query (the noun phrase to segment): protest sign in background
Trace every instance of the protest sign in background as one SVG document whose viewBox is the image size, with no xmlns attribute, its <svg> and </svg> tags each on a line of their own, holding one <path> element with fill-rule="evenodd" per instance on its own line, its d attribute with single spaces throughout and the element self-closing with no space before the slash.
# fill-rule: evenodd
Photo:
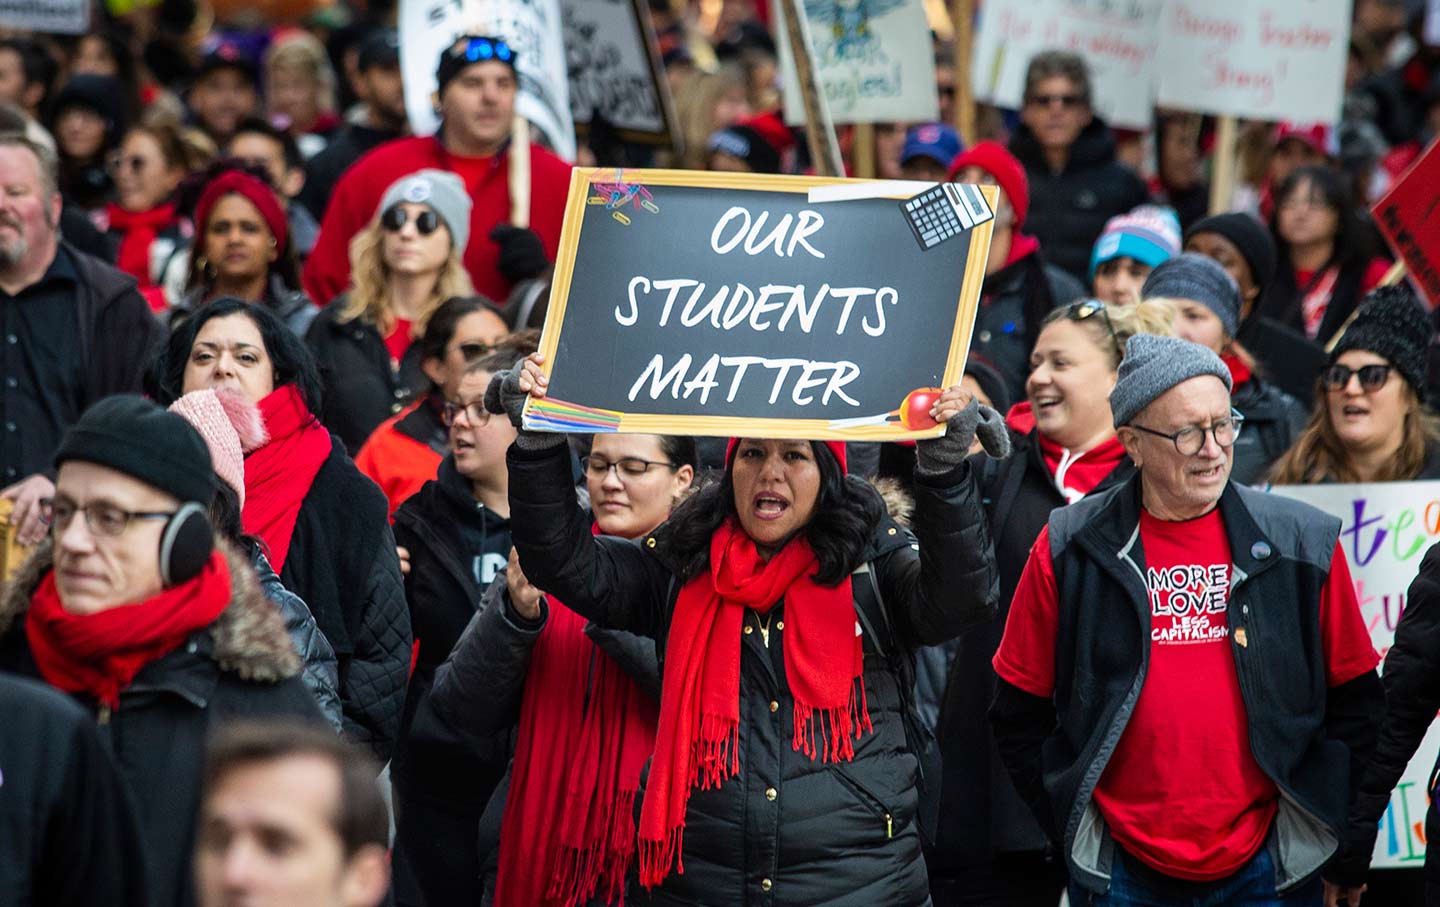
<svg viewBox="0 0 1440 907">
<path fill-rule="evenodd" d="M 939 111 L 932 42 L 922 0 L 804 0 L 811 51 L 833 123 L 924 122 L 937 120 Z M 789 125 L 806 124 L 800 88 L 788 40 L 778 41 L 785 114 Z M 776 34 L 785 35 L 784 4 L 775 4 Z"/>
<path fill-rule="evenodd" d="M 1440 140 L 1436 140 L 1372 208 L 1372 217 L 1391 247 L 1404 263 L 1412 281 L 1431 308 L 1440 305 Z"/>
<path fill-rule="evenodd" d="M 993 229 L 994 188 L 959 187 L 979 224 L 923 249 L 910 225 L 906 199 L 933 184 L 650 170 L 576 170 L 572 182 L 541 350 L 550 379 L 547 399 L 526 404 L 526 427 L 562 431 L 609 431 L 873 440 L 942 434 L 928 417 L 934 389 L 959 383 Z"/>
<path fill-rule="evenodd" d="M 400 53 L 407 115 L 415 135 L 434 134 L 439 124 L 436 108 L 436 71 L 442 52 L 464 33 L 502 37 L 515 49 L 520 83 L 515 110 L 543 133 L 550 147 L 567 160 L 575 160 L 576 146 L 570 104 L 559 0 L 401 0 L 399 18 Z"/>
<path fill-rule="evenodd" d="M 1348 50 L 1351 4 L 1334 0 L 1166 0 L 1159 25 L 1157 100 L 1164 107 L 1263 120 L 1335 123 L 1340 117 Z"/>
<path fill-rule="evenodd" d="M 561 0 L 572 119 L 583 133 L 597 107 L 606 120 L 627 140 L 674 145 L 673 123 L 674 118 L 669 91 L 656 50 L 648 9 L 642 8 L 642 0 Z"/>
<path fill-rule="evenodd" d="M 1059 48 L 1083 54 L 1090 69 L 1094 111 L 1113 126 L 1150 129 L 1153 112 L 1155 68 L 1155 40 L 1163 0 L 984 0 L 970 68 L 976 99 L 1017 110 L 1023 102 L 1025 72 L 1031 58 L 1042 51 Z"/>
<path fill-rule="evenodd" d="M 1377 651 L 1384 657 L 1393 642 L 1395 628 L 1405 607 L 1405 595 L 1427 549 L 1440 540 L 1440 480 L 1362 485 L 1275 486 L 1273 493 L 1304 501 L 1342 520 L 1340 542 L 1351 569 L 1362 616 Z M 1381 824 L 1372 866 L 1379 868 L 1419 868 L 1423 863 L 1425 852 L 1424 822 L 1428 804 L 1428 779 L 1440 750 L 1440 731 L 1433 725 L 1392 795 L 1390 804 Z"/>
<path fill-rule="evenodd" d="M 0 0 L 0 26 L 12 30 L 79 35 L 89 31 L 91 4 L 88 0 Z"/>
</svg>

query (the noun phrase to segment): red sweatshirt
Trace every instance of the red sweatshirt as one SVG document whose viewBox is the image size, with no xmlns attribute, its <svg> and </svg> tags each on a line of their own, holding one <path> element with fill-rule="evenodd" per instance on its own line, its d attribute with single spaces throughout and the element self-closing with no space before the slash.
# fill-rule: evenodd
<svg viewBox="0 0 1440 907">
<path fill-rule="evenodd" d="M 324 216 L 315 246 L 306 264 L 303 276 L 304 290 L 321 307 L 348 288 L 350 269 L 348 251 L 350 241 L 374 216 L 386 189 L 400 178 L 426 168 L 446 169 L 460 176 L 472 198 L 469 242 L 463 258 L 477 291 L 503 306 L 511 286 L 497 271 L 498 245 L 487 236 L 495 225 L 509 221 L 508 154 L 489 158 L 464 158 L 448 153 L 434 136 L 400 138 L 378 146 L 353 164 L 337 182 Z M 551 261 L 556 256 L 570 176 L 570 165 L 542 147 L 531 144 L 531 228 L 541 237 Z"/>
</svg>

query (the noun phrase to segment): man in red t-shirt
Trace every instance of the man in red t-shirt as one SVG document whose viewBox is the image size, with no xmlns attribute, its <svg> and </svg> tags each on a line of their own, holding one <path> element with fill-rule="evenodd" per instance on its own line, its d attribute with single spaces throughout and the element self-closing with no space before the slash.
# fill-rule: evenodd
<svg viewBox="0 0 1440 907">
<path fill-rule="evenodd" d="M 303 275 L 304 291 L 322 306 L 347 289 L 350 274 L 349 245 L 352 237 L 377 215 L 377 206 L 385 189 L 406 175 L 427 167 L 454 172 L 461 178 L 472 200 L 469 240 L 463 258 L 476 290 L 503 307 L 514 284 L 542 273 L 556 256 L 570 177 L 570 165 L 539 145 L 530 145 L 530 228 L 510 226 L 509 147 L 518 85 L 514 51 L 500 38 L 466 35 L 443 53 L 437 72 L 438 100 L 442 121 L 437 135 L 396 139 L 373 149 L 347 170 L 334 187 Z"/>
<path fill-rule="evenodd" d="M 1231 484 L 1232 447 L 1244 420 L 1230 408 L 1230 371 L 1214 352 L 1177 338 L 1140 335 L 1130 340 L 1110 399 L 1117 432 L 1138 472 L 1128 484 L 1055 512 L 1030 551 L 994 663 L 1001 682 L 992 715 L 1002 756 L 1020 791 L 1063 845 L 1072 877 L 1072 904 L 1318 904 L 1321 886 L 1318 873 L 1342 846 L 1352 780 L 1368 758 L 1384 702 L 1375 670 L 1378 660 L 1358 608 L 1346 560 L 1338 544 L 1339 522 L 1310 507 Z M 1326 897 L 1357 904 L 1360 891 L 1326 884 Z"/>
</svg>

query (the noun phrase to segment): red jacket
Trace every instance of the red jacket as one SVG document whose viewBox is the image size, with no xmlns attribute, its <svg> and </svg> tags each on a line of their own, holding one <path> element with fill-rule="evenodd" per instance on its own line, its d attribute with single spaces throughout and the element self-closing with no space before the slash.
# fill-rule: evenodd
<svg viewBox="0 0 1440 907">
<path fill-rule="evenodd" d="M 449 154 L 434 136 L 401 138 L 379 145 L 352 165 L 338 180 L 323 218 L 317 241 L 304 269 L 303 289 L 317 305 L 324 305 L 348 288 L 350 267 L 348 251 L 351 238 L 373 218 L 385 190 L 400 178 L 427 167 L 456 172 L 464 181 L 473 201 L 468 245 L 463 259 L 477 291 L 503 306 L 511 287 L 496 269 L 498 246 L 487 236 L 495 225 L 509 221 L 508 154 L 485 159 L 462 158 Z M 552 261 L 556 256 L 570 176 L 570 165 L 540 146 L 531 144 L 531 227 L 541 238 Z"/>
<path fill-rule="evenodd" d="M 393 518 L 395 512 L 404 501 L 417 492 L 426 482 L 436 478 L 444 454 L 416 436 L 416 422 L 423 424 L 423 413 L 418 419 L 411 416 L 427 402 L 423 399 L 381 424 L 366 441 L 355 456 L 355 464 L 359 471 L 375 482 L 385 494 L 389 504 L 389 516 Z"/>
</svg>

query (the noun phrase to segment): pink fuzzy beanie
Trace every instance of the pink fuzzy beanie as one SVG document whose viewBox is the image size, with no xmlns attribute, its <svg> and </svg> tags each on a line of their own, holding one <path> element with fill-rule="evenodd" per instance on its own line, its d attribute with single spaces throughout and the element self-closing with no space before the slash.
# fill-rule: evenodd
<svg viewBox="0 0 1440 907">
<path fill-rule="evenodd" d="M 245 501 L 244 456 L 268 442 L 268 434 L 258 407 L 237 390 L 230 388 L 197 390 L 183 395 L 170 406 L 170 410 L 179 414 L 194 426 L 209 447 L 215 473 L 237 493 L 242 509 Z"/>
</svg>

